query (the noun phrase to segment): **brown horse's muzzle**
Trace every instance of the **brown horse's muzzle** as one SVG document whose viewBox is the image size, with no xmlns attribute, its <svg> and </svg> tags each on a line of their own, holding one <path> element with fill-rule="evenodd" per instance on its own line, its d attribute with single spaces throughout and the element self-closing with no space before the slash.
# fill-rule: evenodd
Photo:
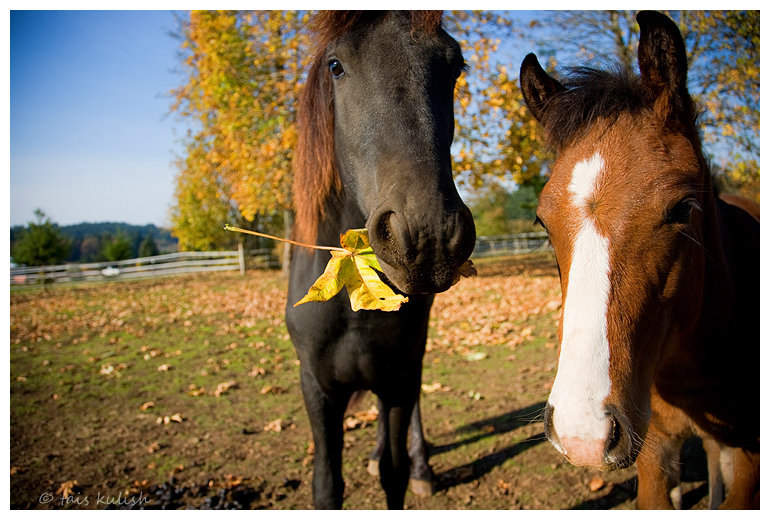
<svg viewBox="0 0 770 520">
<path fill-rule="evenodd" d="M 639 436 L 634 434 L 633 429 L 627 417 L 615 407 L 611 405 L 605 406 L 603 418 L 595 419 L 598 425 L 595 429 L 605 433 L 600 436 L 591 436 L 575 434 L 559 434 L 560 428 L 554 423 L 555 408 L 549 403 L 545 409 L 544 425 L 545 433 L 550 443 L 574 465 L 605 470 L 612 470 L 627 467 L 634 463 L 641 444 L 633 441 Z"/>
</svg>

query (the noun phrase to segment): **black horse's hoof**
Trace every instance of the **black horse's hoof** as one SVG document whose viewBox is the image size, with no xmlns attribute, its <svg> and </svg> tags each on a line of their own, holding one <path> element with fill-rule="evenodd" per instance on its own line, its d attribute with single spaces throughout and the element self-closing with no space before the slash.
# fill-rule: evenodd
<svg viewBox="0 0 770 520">
<path fill-rule="evenodd" d="M 429 497 L 433 495 L 434 489 L 432 479 L 428 479 L 411 477 L 409 480 L 409 488 L 414 495 L 421 497 Z M 375 459 L 369 459 L 367 467 L 367 472 L 374 477 L 379 477 L 379 461 Z"/>
<path fill-rule="evenodd" d="M 410 478 L 409 483 L 409 488 L 411 492 L 420 497 L 428 497 L 432 496 L 434 492 L 433 483 L 429 480 L 425 480 Z"/>
<path fill-rule="evenodd" d="M 375 477 L 379 477 L 379 461 L 375 459 L 369 459 L 367 468 L 367 472 L 371 475 Z"/>
</svg>

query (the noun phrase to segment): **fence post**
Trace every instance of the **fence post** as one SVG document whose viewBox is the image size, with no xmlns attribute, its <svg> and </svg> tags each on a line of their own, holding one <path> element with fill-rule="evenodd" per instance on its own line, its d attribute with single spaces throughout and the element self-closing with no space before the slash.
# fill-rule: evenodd
<svg viewBox="0 0 770 520">
<path fill-rule="evenodd" d="M 245 265 L 244 247 L 242 242 L 238 242 L 238 256 L 240 273 L 241 275 L 245 275 L 246 268 Z"/>
</svg>

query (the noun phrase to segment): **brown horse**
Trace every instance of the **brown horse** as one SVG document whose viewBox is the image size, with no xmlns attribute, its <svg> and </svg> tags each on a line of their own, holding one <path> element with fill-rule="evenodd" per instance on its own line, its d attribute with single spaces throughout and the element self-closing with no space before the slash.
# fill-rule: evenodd
<svg viewBox="0 0 770 520">
<path fill-rule="evenodd" d="M 563 298 L 558 372 L 546 407 L 545 428 L 550 442 L 574 464 L 610 470 L 637 463 L 639 508 L 681 508 L 680 449 L 686 437 L 701 436 L 709 459 L 710 506 L 718 506 L 727 487 L 723 508 L 751 508 L 759 506 L 759 222 L 734 198 L 721 199 L 715 192 L 701 146 L 694 105 L 687 88 L 687 62 L 684 44 L 676 24 L 662 14 L 642 11 L 637 18 L 641 30 L 638 54 L 640 77 L 585 68 L 575 69 L 563 83 L 549 76 L 531 54 L 521 66 L 521 86 L 527 105 L 543 126 L 557 157 L 539 202 L 538 218 L 548 230 L 560 271 Z"/>
</svg>

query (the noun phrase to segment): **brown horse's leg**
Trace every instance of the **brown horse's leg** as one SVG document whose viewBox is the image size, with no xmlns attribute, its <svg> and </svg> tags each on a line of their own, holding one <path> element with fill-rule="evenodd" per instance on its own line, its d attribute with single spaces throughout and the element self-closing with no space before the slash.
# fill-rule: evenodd
<svg viewBox="0 0 770 520">
<path fill-rule="evenodd" d="M 655 442 L 646 442 L 639 455 L 637 461 L 638 488 L 637 509 L 681 509 L 681 495 L 679 491 L 680 459 L 682 440 L 676 437 L 665 437 L 655 434 Z"/>
<path fill-rule="evenodd" d="M 724 473 L 731 472 L 731 478 L 727 478 L 728 482 L 728 491 L 725 500 L 719 509 L 759 509 L 759 453 L 753 453 L 740 448 L 723 447 L 721 459 Z M 731 466 L 730 469 L 724 466 Z"/>
<path fill-rule="evenodd" d="M 703 447 L 707 457 L 709 497 L 709 501 L 708 505 L 709 509 L 717 509 L 724 500 L 725 492 L 725 488 L 721 465 L 720 461 L 721 449 L 716 440 L 705 438 L 703 440 Z"/>
<path fill-rule="evenodd" d="M 681 509 L 682 497 L 679 483 L 681 468 L 681 448 L 685 439 L 691 435 L 691 429 L 687 418 L 684 413 L 666 403 L 653 391 L 651 398 L 652 415 L 644 444 L 637 459 L 638 488 L 637 505 L 638 509 Z"/>
</svg>

